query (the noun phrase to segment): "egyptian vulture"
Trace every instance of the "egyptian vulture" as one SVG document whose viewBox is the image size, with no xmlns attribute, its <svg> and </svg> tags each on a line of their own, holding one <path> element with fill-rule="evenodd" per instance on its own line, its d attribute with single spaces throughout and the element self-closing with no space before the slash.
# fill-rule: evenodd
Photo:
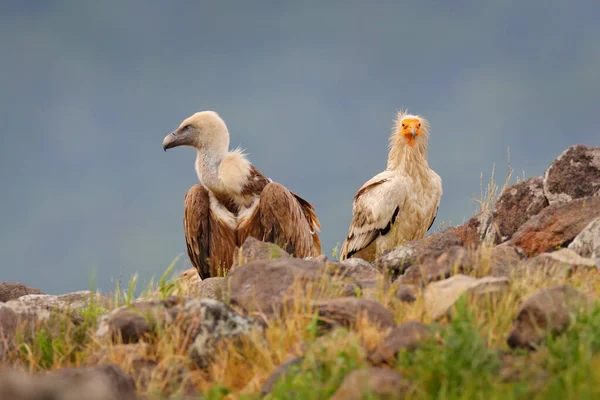
<svg viewBox="0 0 600 400">
<path fill-rule="evenodd" d="M 353 216 L 348 233 L 340 252 L 340 260 L 352 257 L 360 258 L 371 262 L 385 251 L 408 241 L 423 238 L 434 222 L 442 194 L 442 180 L 429 166 L 427 160 L 427 151 L 429 135 L 429 124 L 427 120 L 419 116 L 400 111 L 395 122 L 395 127 L 390 137 L 387 169 L 366 182 L 357 192 L 353 201 Z"/>
<path fill-rule="evenodd" d="M 249 235 L 261 240 L 276 243 L 288 252 L 298 257 L 317 256 L 321 254 L 321 245 L 319 236 L 320 224 L 312 205 L 280 184 L 274 182 L 254 166 L 240 149 L 229 151 L 230 138 L 227 126 L 221 117 L 214 111 L 202 111 L 194 114 L 183 121 L 176 130 L 166 136 L 162 144 L 164 150 L 180 146 L 189 146 L 195 148 L 197 153 L 195 169 L 201 184 L 193 185 L 184 198 L 184 213 L 183 224 L 188 256 L 202 279 L 223 274 L 231 267 L 236 246 L 241 246 Z"/>
</svg>

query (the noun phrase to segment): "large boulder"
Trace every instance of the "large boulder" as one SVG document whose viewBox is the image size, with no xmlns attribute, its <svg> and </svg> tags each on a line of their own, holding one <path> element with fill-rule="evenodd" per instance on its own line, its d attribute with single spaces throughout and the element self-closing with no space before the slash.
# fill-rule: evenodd
<svg viewBox="0 0 600 400">
<path fill-rule="evenodd" d="M 545 171 L 543 185 L 544 193 L 550 204 L 563 203 L 577 199 L 587 197 L 595 197 L 600 196 L 600 147 L 592 147 L 579 144 L 568 148 L 557 157 Z"/>
<path fill-rule="evenodd" d="M 16 282 L 0 282 L 0 302 L 5 302 L 17 299 L 22 296 L 30 294 L 45 294 L 39 289 L 35 288 Z"/>
<path fill-rule="evenodd" d="M 323 263 L 317 261 L 292 258 L 279 258 L 281 259 L 259 260 L 250 262 L 232 269 L 225 279 L 224 283 L 229 301 L 234 305 L 242 308 L 248 312 L 268 317 L 278 314 L 283 311 L 284 305 L 295 299 L 305 299 L 310 294 L 311 298 L 321 298 L 347 296 L 355 295 L 358 291 L 358 285 L 339 276 Z"/>
<path fill-rule="evenodd" d="M 557 251 L 547 253 L 543 253 L 527 260 L 524 264 L 525 271 L 530 274 L 540 274 L 548 276 L 561 276 L 566 277 L 573 271 L 580 269 L 600 269 L 600 259 L 592 259 L 579 256 L 574 250 L 564 248 Z"/>
<path fill-rule="evenodd" d="M 558 248 L 568 246 L 583 229 L 600 215 L 600 197 L 582 198 L 565 203 L 557 202 L 547 207 L 524 223 L 509 241 L 523 250 L 528 257 L 534 256 L 541 253 L 554 251 Z"/>
<path fill-rule="evenodd" d="M 582 293 L 568 285 L 563 285 L 539 290 L 528 297 L 523 301 L 514 320 L 512 329 L 507 340 L 508 345 L 513 348 L 521 347 L 533 349 L 540 344 L 548 333 L 559 334 L 565 331 L 570 325 L 579 312 L 583 311 L 587 305 L 587 299 Z"/>
<path fill-rule="evenodd" d="M 497 200 L 493 214 L 493 220 L 497 227 L 500 243 L 510 239 L 512 236 L 528 219 L 537 214 L 543 209 L 548 206 L 548 202 L 543 193 L 543 181 L 541 177 L 532 177 L 526 181 L 520 182 L 505 189 Z"/>
</svg>

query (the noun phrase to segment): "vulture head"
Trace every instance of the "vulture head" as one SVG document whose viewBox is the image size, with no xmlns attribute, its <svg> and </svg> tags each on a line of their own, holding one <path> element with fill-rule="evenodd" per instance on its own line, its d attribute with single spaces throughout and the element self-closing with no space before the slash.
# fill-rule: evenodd
<svg viewBox="0 0 600 400">
<path fill-rule="evenodd" d="M 429 132 L 429 122 L 424 118 L 401 111 L 398 114 L 394 136 L 396 136 L 396 142 L 402 142 L 398 139 L 402 138 L 407 145 L 411 147 L 418 145 L 427 143 Z"/>
<path fill-rule="evenodd" d="M 222 118 L 215 111 L 202 111 L 194 114 L 183 121 L 176 130 L 167 135 L 164 139 L 162 145 L 164 150 L 180 146 L 189 146 L 200 150 L 224 153 L 228 152 L 229 142 L 229 135 L 227 127 Z"/>
</svg>

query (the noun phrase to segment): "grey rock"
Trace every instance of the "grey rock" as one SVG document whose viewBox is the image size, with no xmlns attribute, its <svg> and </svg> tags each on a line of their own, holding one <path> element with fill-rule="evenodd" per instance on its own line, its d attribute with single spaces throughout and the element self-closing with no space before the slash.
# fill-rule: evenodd
<svg viewBox="0 0 600 400">
<path fill-rule="evenodd" d="M 508 345 L 512 348 L 523 347 L 533 349 L 542 342 L 547 333 L 559 334 L 565 331 L 580 312 L 585 311 L 587 304 L 587 299 L 582 293 L 568 285 L 562 285 L 540 290 L 527 297 L 522 303 L 513 324 L 513 328 L 507 340 Z"/>
<path fill-rule="evenodd" d="M 426 287 L 424 295 L 425 307 L 426 310 L 434 321 L 448 314 L 456 302 L 463 294 L 468 293 L 474 295 L 480 295 L 500 292 L 506 288 L 510 282 L 508 278 L 504 277 L 486 277 L 478 279 L 459 274 L 445 280 L 431 283 Z"/>
<path fill-rule="evenodd" d="M 583 257 L 600 259 L 600 216 L 590 222 L 575 238 L 569 245 L 568 248 L 573 250 Z"/>
<path fill-rule="evenodd" d="M 395 359 L 398 353 L 404 349 L 411 351 L 417 348 L 419 344 L 430 336 L 428 328 L 420 322 L 414 321 L 408 321 L 399 325 L 390 331 L 388 335 L 369 357 L 369 361 L 376 366 L 386 364 L 392 366 L 395 364 Z"/>
<path fill-rule="evenodd" d="M 5 368 L 0 375 L 0 398 L 4 399 L 19 400 L 78 400 L 82 399 L 91 400 L 137 400 L 136 388 L 132 378 L 123 373 L 115 364 L 101 366 L 78 368 L 66 368 L 54 371 L 41 375 L 29 375 L 17 370 Z"/>
</svg>

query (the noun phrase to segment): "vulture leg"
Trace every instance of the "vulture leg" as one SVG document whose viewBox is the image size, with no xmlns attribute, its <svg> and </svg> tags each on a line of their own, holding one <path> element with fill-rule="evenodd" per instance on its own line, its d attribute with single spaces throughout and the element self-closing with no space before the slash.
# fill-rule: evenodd
<svg viewBox="0 0 600 400">
<path fill-rule="evenodd" d="M 260 202 L 255 217 L 262 233 L 261 240 L 275 243 L 296 257 L 300 258 L 319 255 L 321 250 L 320 241 L 316 233 L 319 223 L 310 204 L 295 195 L 279 183 L 270 182 L 263 190 L 260 196 Z"/>
<path fill-rule="evenodd" d="M 235 232 L 218 218 L 211 206 L 211 199 L 208 192 L 202 185 L 196 184 L 189 190 L 184 199 L 184 230 L 187 252 L 191 262 L 197 271 L 201 279 L 224 275 L 232 263 L 235 246 Z"/>
</svg>

